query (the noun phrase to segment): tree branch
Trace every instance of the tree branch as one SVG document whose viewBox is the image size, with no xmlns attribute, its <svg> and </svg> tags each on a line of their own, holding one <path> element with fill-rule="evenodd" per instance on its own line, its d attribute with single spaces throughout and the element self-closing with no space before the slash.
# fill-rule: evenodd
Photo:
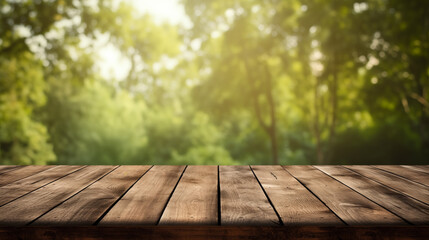
<svg viewBox="0 0 429 240">
<path fill-rule="evenodd" d="M 429 108 L 429 102 L 424 98 L 416 93 L 412 93 L 410 94 L 409 95 L 409 96 L 417 101 L 427 108 Z"/>
<path fill-rule="evenodd" d="M 270 134 L 270 128 L 263 120 L 261 111 L 258 99 L 259 94 L 256 87 L 253 75 L 251 73 L 251 69 L 249 64 L 247 58 L 245 58 L 244 62 L 247 74 L 251 83 L 251 87 L 253 103 L 255 111 L 256 116 L 259 123 L 264 130 L 269 134 Z"/>
</svg>

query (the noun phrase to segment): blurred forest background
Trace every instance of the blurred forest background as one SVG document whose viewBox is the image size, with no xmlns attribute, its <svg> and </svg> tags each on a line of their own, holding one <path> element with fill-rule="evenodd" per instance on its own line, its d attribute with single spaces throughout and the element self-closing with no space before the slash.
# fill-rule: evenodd
<svg viewBox="0 0 429 240">
<path fill-rule="evenodd" d="M 172 24 L 166 21 L 156 21 L 154 16 L 137 11 L 134 5 L 128 1 L 46 0 L 0 0 L 0 164 L 401 164 L 429 164 L 429 0 L 268 0 L 264 1 L 240 0 L 183 0 L 177 3 L 186 14 L 189 24 Z M 115 66 L 126 74 L 122 77 L 113 74 L 102 74 L 102 61 L 121 59 Z M 98 50 L 102 44 L 113 46 L 120 55 L 100 55 Z"/>
</svg>

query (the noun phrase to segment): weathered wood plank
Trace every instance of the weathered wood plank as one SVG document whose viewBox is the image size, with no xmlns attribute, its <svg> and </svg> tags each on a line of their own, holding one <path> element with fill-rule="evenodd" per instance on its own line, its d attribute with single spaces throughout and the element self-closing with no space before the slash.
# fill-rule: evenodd
<svg viewBox="0 0 429 240">
<path fill-rule="evenodd" d="M 188 166 L 174 192 L 160 220 L 159 224 L 163 225 L 174 224 L 187 224 L 210 225 L 217 225 L 218 221 L 218 198 L 217 194 L 218 176 L 218 166 Z"/>
<path fill-rule="evenodd" d="M 417 171 L 423 173 L 429 174 L 429 166 L 427 165 L 399 165 L 399 166 L 411 169 L 415 171 Z"/>
<path fill-rule="evenodd" d="M 0 188 L 0 206 L 1 206 L 11 201 L 45 185 L 58 179 L 70 173 L 82 168 L 84 166 L 57 166 L 46 170 L 25 178 L 6 185 L 1 187 Z"/>
<path fill-rule="evenodd" d="M 429 173 L 429 165 L 400 165 L 403 166 L 416 169 L 417 170 L 423 171 L 427 173 Z"/>
<path fill-rule="evenodd" d="M 253 174 L 249 166 L 219 166 L 220 184 L 221 225 L 279 225 L 280 223 L 279 219 Z"/>
<path fill-rule="evenodd" d="M 170 166 L 158 165 L 151 168 L 115 205 L 103 218 L 99 223 L 99 225 L 141 225 L 145 224 L 150 225 L 155 225 L 160 218 L 163 210 L 172 192 L 185 168 L 185 166 Z"/>
<path fill-rule="evenodd" d="M 280 166 L 251 166 L 256 176 L 282 219 L 284 225 L 343 225 L 344 223 L 321 202 L 293 177 Z"/>
<path fill-rule="evenodd" d="M 8 225 L 19 226 L 27 224 L 75 194 L 107 173 L 115 168 L 114 166 L 89 166 L 81 170 L 71 174 L 54 182 L 36 190 L 14 201 L 0 207 L 0 225 Z"/>
<path fill-rule="evenodd" d="M 0 165 L 0 174 L 2 174 L 9 171 L 19 169 L 17 168 L 21 168 L 24 166 L 12 165 Z"/>
<path fill-rule="evenodd" d="M 13 182 L 43 171 L 53 167 L 54 166 L 46 166 L 32 165 L 28 165 L 30 166 L 25 166 L 21 168 L 13 169 L 4 173 L 0 175 L 0 186 L 3 186 Z"/>
<path fill-rule="evenodd" d="M 344 185 L 328 176 L 319 170 L 311 166 L 285 166 L 285 168 L 311 191 L 345 222 L 350 225 L 379 224 L 405 224 L 405 222 L 398 217 Z"/>
<path fill-rule="evenodd" d="M 91 225 L 96 222 L 109 207 L 116 202 L 118 198 L 124 194 L 126 190 L 140 178 L 151 166 L 121 166 L 79 193 L 53 209 L 32 223 L 32 225 Z"/>
<path fill-rule="evenodd" d="M 362 166 L 355 165 L 351 166 L 344 166 L 366 177 L 374 180 L 380 183 L 396 190 L 402 193 L 412 197 L 421 201 L 425 203 L 429 204 L 429 187 L 421 184 L 416 183 L 395 175 L 379 169 L 374 168 L 370 166 Z"/>
<path fill-rule="evenodd" d="M 374 165 L 374 167 L 390 172 L 403 177 L 409 180 L 415 181 L 415 182 L 423 184 L 427 186 L 429 186 L 429 172 L 427 172 L 423 169 L 419 168 L 416 168 L 413 166 L 389 165 Z"/>
<path fill-rule="evenodd" d="M 338 166 L 315 166 L 319 169 L 324 172 L 375 202 L 401 217 L 414 224 L 429 224 L 429 206 L 413 199 L 405 196 L 370 179 L 364 177 L 348 169 Z"/>
</svg>

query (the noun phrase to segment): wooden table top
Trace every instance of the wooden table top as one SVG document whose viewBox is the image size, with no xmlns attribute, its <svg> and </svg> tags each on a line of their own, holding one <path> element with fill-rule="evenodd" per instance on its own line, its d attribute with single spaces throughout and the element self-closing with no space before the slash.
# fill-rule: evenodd
<svg viewBox="0 0 429 240">
<path fill-rule="evenodd" d="M 406 165 L 298 166 L 260 165 L 256 166 L 169 166 L 165 165 L 143 166 L 34 166 L 0 166 L 0 236 L 7 228 L 28 226 L 32 227 L 61 226 L 69 227 L 78 226 L 98 227 L 169 226 L 255 226 L 262 227 L 315 226 L 319 227 L 330 226 L 338 227 L 357 226 L 429 226 L 429 165 L 411 166 Z"/>
</svg>

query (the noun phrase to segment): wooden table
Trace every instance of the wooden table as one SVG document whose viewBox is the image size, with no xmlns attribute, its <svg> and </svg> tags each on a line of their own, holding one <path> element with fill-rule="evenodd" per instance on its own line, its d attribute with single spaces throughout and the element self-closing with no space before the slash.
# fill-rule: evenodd
<svg viewBox="0 0 429 240">
<path fill-rule="evenodd" d="M 429 239 L 429 166 L 394 166 L 390 165 L 354 166 L 170 166 L 163 165 L 145 166 L 0 166 L 0 239 L 14 239 L 97 238 L 167 238 L 171 237 L 182 238 L 213 239 L 227 237 L 234 239 L 283 239 L 289 237 L 303 239 L 323 237 L 372 239 L 378 237 Z"/>
</svg>

